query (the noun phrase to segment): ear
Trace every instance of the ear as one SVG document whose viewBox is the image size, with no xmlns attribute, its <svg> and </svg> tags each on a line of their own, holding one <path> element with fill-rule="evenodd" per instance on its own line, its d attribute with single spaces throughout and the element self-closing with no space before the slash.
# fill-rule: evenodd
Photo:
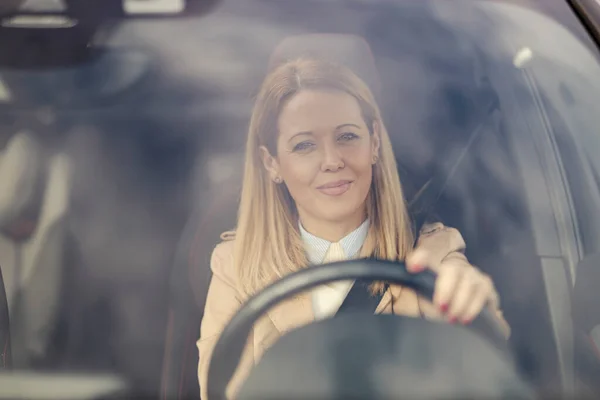
<svg viewBox="0 0 600 400">
<path fill-rule="evenodd" d="M 380 157 L 381 135 L 381 124 L 377 121 L 373 121 L 373 133 L 371 139 L 372 152 L 372 156 L 374 161 L 373 164 L 375 164 Z"/>
<path fill-rule="evenodd" d="M 264 146 L 260 146 L 259 150 L 261 158 L 263 165 L 269 176 L 272 181 L 276 181 L 277 179 L 281 179 L 279 172 L 280 169 L 279 164 L 276 158 L 270 154 L 269 150 Z"/>
</svg>

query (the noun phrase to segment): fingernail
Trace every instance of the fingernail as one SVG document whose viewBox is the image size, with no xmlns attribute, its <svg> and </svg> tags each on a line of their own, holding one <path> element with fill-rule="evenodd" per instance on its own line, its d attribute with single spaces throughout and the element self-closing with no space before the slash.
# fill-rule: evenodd
<svg viewBox="0 0 600 400">
<path fill-rule="evenodd" d="M 448 304 L 445 303 L 440 306 L 440 310 L 444 313 L 446 313 L 447 312 L 449 307 Z"/>
<path fill-rule="evenodd" d="M 471 318 L 467 318 L 462 321 L 464 325 L 467 325 L 471 323 L 472 321 L 472 319 Z"/>
<path fill-rule="evenodd" d="M 457 318 L 453 316 L 453 318 L 452 316 L 449 320 L 449 323 L 453 324 L 456 323 L 457 319 Z"/>
</svg>

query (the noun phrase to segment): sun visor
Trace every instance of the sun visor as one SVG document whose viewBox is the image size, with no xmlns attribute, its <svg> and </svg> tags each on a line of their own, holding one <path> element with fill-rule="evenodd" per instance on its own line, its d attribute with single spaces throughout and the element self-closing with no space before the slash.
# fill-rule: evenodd
<svg viewBox="0 0 600 400">
<path fill-rule="evenodd" d="M 369 44 L 361 36 L 342 34 L 308 34 L 288 37 L 281 42 L 274 51 L 269 62 L 269 71 L 287 61 L 302 57 L 309 57 L 323 59 L 341 64 L 349 68 L 364 81 L 365 81 L 375 96 L 379 98 L 381 90 L 381 82 Z"/>
<path fill-rule="evenodd" d="M 42 145 L 30 134 L 23 131 L 14 135 L 0 155 L 0 232 L 16 241 L 25 241 L 33 234 L 37 225 L 43 198 L 44 189 L 45 161 L 46 157 Z"/>
</svg>

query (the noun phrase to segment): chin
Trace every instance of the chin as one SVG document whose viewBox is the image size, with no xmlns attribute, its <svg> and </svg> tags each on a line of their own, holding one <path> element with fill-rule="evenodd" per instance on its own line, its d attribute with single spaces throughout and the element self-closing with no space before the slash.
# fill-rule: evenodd
<svg viewBox="0 0 600 400">
<path fill-rule="evenodd" d="M 338 205 L 338 207 L 324 207 L 321 211 L 322 218 L 327 221 L 340 223 L 355 219 L 358 216 L 364 218 L 364 214 L 360 207 L 350 207 L 341 209 Z"/>
</svg>

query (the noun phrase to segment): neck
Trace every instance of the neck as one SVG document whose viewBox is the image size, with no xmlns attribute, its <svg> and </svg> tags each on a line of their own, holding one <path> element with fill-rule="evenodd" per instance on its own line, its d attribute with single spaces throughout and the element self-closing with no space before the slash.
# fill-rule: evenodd
<svg viewBox="0 0 600 400">
<path fill-rule="evenodd" d="M 366 217 L 367 216 L 362 213 L 354 218 L 341 221 L 329 221 L 319 220 L 309 217 L 300 215 L 300 221 L 304 229 L 313 235 L 314 235 L 330 242 L 337 242 L 355 230 L 365 221 Z"/>
</svg>

